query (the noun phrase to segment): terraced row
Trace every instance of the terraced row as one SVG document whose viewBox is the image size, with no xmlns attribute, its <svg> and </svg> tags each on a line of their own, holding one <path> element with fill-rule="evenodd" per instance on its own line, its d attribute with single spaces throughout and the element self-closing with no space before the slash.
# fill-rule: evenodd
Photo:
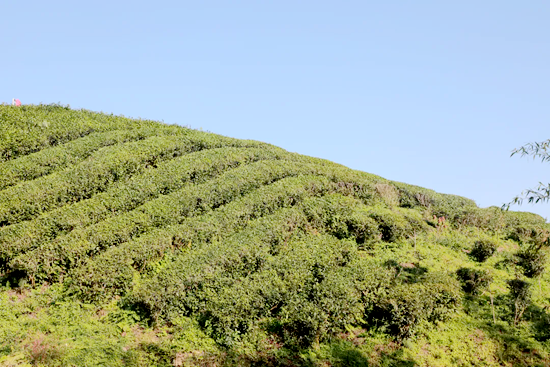
<svg viewBox="0 0 550 367">
<path fill-rule="evenodd" d="M 103 132 L 93 133 L 84 137 L 50 148 L 5 162 L 0 163 L 0 190 L 16 184 L 22 181 L 28 181 L 58 171 L 82 161 L 98 150 L 105 147 L 133 141 L 141 140 L 156 135 L 173 135 L 181 132 L 180 128 L 159 126 L 160 127 L 149 127 L 132 130 L 118 130 Z"/>
<path fill-rule="evenodd" d="M 179 249 L 186 253 L 190 248 L 194 253 L 207 243 L 223 243 L 224 248 L 227 237 L 241 230 L 248 231 L 248 226 L 259 218 L 279 212 L 286 212 L 287 216 L 280 216 L 274 229 L 278 231 L 313 230 L 319 232 L 327 232 L 340 238 L 352 238 L 358 243 L 364 245 L 381 239 L 383 231 L 390 231 L 395 235 L 391 240 L 396 240 L 423 228 L 423 222 L 416 212 L 395 212 L 381 206 L 367 207 L 357 198 L 342 196 L 342 187 L 326 177 L 306 175 L 297 177 L 288 177 L 259 189 L 201 216 L 186 218 L 181 224 L 152 231 L 145 235 L 107 250 L 95 258 L 88 259 L 84 265 L 76 269 L 71 275 L 75 290 L 79 290 L 84 298 L 89 300 L 126 293 L 130 288 L 135 271 L 141 271 L 162 257 L 165 253 Z M 260 235 L 281 242 L 289 234 L 279 235 L 270 232 L 264 232 Z M 290 206 L 298 209 L 286 211 Z M 337 193 L 336 197 L 329 193 Z"/>
<path fill-rule="evenodd" d="M 16 257 L 11 263 L 11 267 L 28 271 L 31 274 L 46 274 L 50 276 L 61 273 L 64 268 L 73 267 L 75 261 L 101 251 L 108 246 L 117 245 L 154 228 L 179 223 L 187 217 L 199 214 L 225 204 L 250 191 L 285 177 L 307 174 L 325 175 L 337 179 L 340 172 L 350 172 L 353 177 L 361 176 L 337 165 L 328 165 L 283 161 L 268 161 L 254 163 L 234 169 L 206 183 L 185 188 L 150 201 L 132 211 L 106 220 L 83 229 L 73 231 L 22 255 Z M 366 184 L 376 176 L 364 175 L 363 180 Z M 369 190 L 363 190 L 364 194 Z"/>
<path fill-rule="evenodd" d="M 122 117 L 97 113 L 85 110 L 72 110 L 66 107 L 51 105 L 41 105 L 37 106 L 27 105 L 16 107 L 0 105 L 0 162 L 6 161 L 80 138 L 95 132 L 105 132 L 115 130 L 130 130 L 142 128 L 162 128 L 167 126 L 158 122 L 142 120 L 133 120 Z"/>
<path fill-rule="evenodd" d="M 69 203 L 75 202 L 88 198 L 97 193 L 104 191 L 114 183 L 143 172 L 148 168 L 155 167 L 161 162 L 195 151 L 226 146 L 267 146 L 263 143 L 242 141 L 235 139 L 216 137 L 211 134 L 197 132 L 189 134 L 169 136 L 154 136 L 140 141 L 102 148 L 93 154 L 86 160 L 65 170 L 11 187 L 0 192 L 0 227 L 20 222 Z"/>
<path fill-rule="evenodd" d="M 117 279 L 126 282 L 132 303 L 146 307 L 155 318 L 171 319 L 180 315 L 194 315 L 210 325 L 213 335 L 219 343 L 230 346 L 242 340 L 259 328 L 277 334 L 287 343 L 309 344 L 320 337 L 343 331 L 347 325 L 362 324 L 368 318 L 382 319 L 396 315 L 384 310 L 373 314 L 373 305 L 384 302 L 385 295 L 397 284 L 393 273 L 373 258 L 366 257 L 358 252 L 358 243 L 367 239 L 376 241 L 377 235 L 390 223 L 378 222 L 377 213 L 392 210 L 382 207 L 368 206 L 356 198 L 343 196 L 339 193 L 323 195 L 319 192 L 314 196 L 307 196 L 297 205 L 283 204 L 269 214 L 246 223 L 232 231 L 224 227 L 219 233 L 212 227 L 211 238 L 176 251 L 167 246 L 163 259 L 149 265 L 147 271 L 132 271 L 128 261 L 126 276 Z M 432 296 L 424 298 L 425 313 L 434 321 L 446 318 L 437 310 L 458 308 L 460 299 L 457 286 L 451 279 L 434 277 L 419 291 Z M 409 225 L 410 235 L 418 217 L 399 216 Z M 95 269 L 89 266 L 76 274 L 85 277 L 84 271 L 102 270 L 98 260 Z M 196 231 L 200 227 L 188 228 L 191 237 Z M 99 281 L 95 292 L 101 293 Z M 86 289 L 86 285 L 79 282 L 80 289 Z"/>
<path fill-rule="evenodd" d="M 73 203 L 43 214 L 31 220 L 4 227 L 0 231 L 0 259 L 7 259 L 47 241 L 51 241 L 60 235 L 95 224 L 112 216 L 119 215 L 132 210 L 140 205 L 161 195 L 165 195 L 182 188 L 188 184 L 203 182 L 220 174 L 227 169 L 260 160 L 286 158 L 290 160 L 301 157 L 288 153 L 281 149 L 241 148 L 228 147 L 211 149 L 188 154 L 160 164 L 156 169 L 151 169 L 113 186 L 106 191 L 98 194 L 88 199 Z"/>
<path fill-rule="evenodd" d="M 95 299 L 124 293 L 130 288 L 134 270 L 140 271 L 161 258 L 167 252 L 178 249 L 185 250 L 199 248 L 202 244 L 222 240 L 234 232 L 247 226 L 250 221 L 271 213 L 281 208 L 292 207 L 312 195 L 316 196 L 325 194 L 332 186 L 330 180 L 317 176 L 300 176 L 298 177 L 287 177 L 253 191 L 246 195 L 216 209 L 195 217 L 187 217 L 180 224 L 157 229 L 116 247 L 111 247 L 97 257 L 87 259 L 85 263 L 71 274 L 72 280 L 84 298 Z"/>
</svg>

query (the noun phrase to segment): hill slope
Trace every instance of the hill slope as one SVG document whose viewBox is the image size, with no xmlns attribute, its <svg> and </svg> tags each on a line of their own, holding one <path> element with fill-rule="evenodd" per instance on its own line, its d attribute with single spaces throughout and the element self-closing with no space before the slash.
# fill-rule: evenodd
<svg viewBox="0 0 550 367">
<path fill-rule="evenodd" d="M 300 155 L 260 142 L 234 139 L 176 126 L 70 109 L 54 105 L 0 107 L 0 271 L 2 286 L 0 301 L 0 365 L 225 365 L 529 365 L 550 363 L 549 277 L 545 271 L 549 227 L 539 215 L 478 208 L 472 200 L 396 182 L 323 160 Z"/>
</svg>

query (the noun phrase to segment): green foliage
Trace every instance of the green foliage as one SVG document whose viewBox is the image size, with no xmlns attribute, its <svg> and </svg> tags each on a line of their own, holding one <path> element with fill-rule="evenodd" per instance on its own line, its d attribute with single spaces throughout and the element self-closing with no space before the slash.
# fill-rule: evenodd
<svg viewBox="0 0 550 367">
<path fill-rule="evenodd" d="M 0 365 L 72 366 L 77 365 L 174 366 L 191 365 L 527 365 L 544 364 L 548 359 L 549 275 L 544 271 L 550 226 L 538 215 L 505 211 L 495 207 L 480 209 L 471 200 L 389 180 L 326 161 L 291 153 L 264 143 L 233 139 L 180 127 L 53 106 L 0 107 L 0 238 Z M 514 278 L 518 272 L 537 277 L 538 287 Z M 463 291 L 476 297 L 461 298 Z"/>
<path fill-rule="evenodd" d="M 521 237 L 528 236 L 533 232 L 538 232 L 548 230 L 548 225 L 542 217 L 536 214 L 523 212 L 517 212 L 505 211 L 500 208 L 493 207 L 487 208 L 467 208 L 460 211 L 451 219 L 462 226 L 470 226 L 501 234 L 506 237 L 517 240 Z"/>
<path fill-rule="evenodd" d="M 0 133 L 0 162 L 9 160 L 83 137 L 95 132 L 105 132 L 119 129 L 130 130 L 142 127 L 162 127 L 161 123 L 150 121 L 137 121 L 110 115 L 100 114 L 84 110 L 76 111 L 59 105 L 42 105 L 36 106 L 26 105 L 19 108 L 14 108 L 10 106 L 0 106 L 0 121 L 2 121 L 2 129 Z"/>
<path fill-rule="evenodd" d="M 123 365 L 125 338 L 120 338 L 120 330 L 113 324 L 105 323 L 99 318 L 94 316 L 93 307 L 74 302 L 56 301 L 56 291 L 47 290 L 24 296 L 23 302 L 17 302 L 18 297 L 8 296 L 5 292 L 0 300 L 0 310 L 4 309 L 3 316 L 0 320 L 0 347 L 14 358 L 18 356 L 25 361 L 34 365 L 83 365 L 98 366 L 107 364 L 113 366 Z"/>
<path fill-rule="evenodd" d="M 113 217 L 82 230 L 77 230 L 57 239 L 53 242 L 26 253 L 15 258 L 12 263 L 15 268 L 24 270 L 34 275 L 56 276 L 67 267 L 73 267 L 77 263 L 85 259 L 88 254 L 97 253 L 112 245 L 118 245 L 148 231 L 171 224 L 177 224 L 189 217 L 205 213 L 257 188 L 288 176 L 294 176 L 315 171 L 315 167 L 298 163 L 273 161 L 253 163 L 225 173 L 211 181 L 169 194 L 150 201 L 128 213 Z"/>
<path fill-rule="evenodd" d="M 522 204 L 525 199 L 530 203 L 536 203 L 550 201 L 550 184 L 539 182 L 538 188 L 525 190 L 521 195 L 514 198 L 509 204 L 505 204 L 504 207 L 508 208 L 513 204 Z M 550 161 L 550 151 L 549 153 L 550 140 L 540 142 L 530 143 L 517 149 L 513 150 L 511 156 L 518 154 L 522 156 L 531 156 L 535 159 L 540 158 L 543 163 Z"/>
<path fill-rule="evenodd" d="M 258 238 L 248 231 L 239 233 L 224 242 L 223 248 L 218 242 L 196 251 L 183 254 L 151 279 L 142 283 L 134 296 L 159 316 L 163 314 L 168 316 L 183 313 L 201 313 L 204 324 L 210 327 L 217 341 L 228 346 L 234 346 L 255 328 L 265 328 L 272 331 L 290 348 L 303 347 L 346 329 L 344 325 L 359 323 L 366 307 L 371 307 L 372 296 L 388 277 L 379 267 L 366 263 L 358 258 L 353 242 L 341 241 L 324 236 L 298 236 L 293 240 L 280 244 L 281 248 L 275 253 L 271 252 L 272 243 L 247 242 Z M 259 221 L 257 226 L 264 228 L 274 222 Z"/>
<path fill-rule="evenodd" d="M 16 184 L 22 181 L 32 180 L 37 178 L 60 170 L 80 162 L 87 158 L 99 149 L 110 146 L 144 139 L 159 134 L 173 134 L 179 131 L 165 127 L 159 127 L 157 128 L 146 128 L 130 130 L 118 130 L 94 133 L 79 139 L 31 154 L 0 164 L 0 190 Z"/>
<path fill-rule="evenodd" d="M 524 275 L 530 278 L 541 276 L 544 271 L 546 266 L 547 260 L 547 255 L 543 248 L 539 246 L 533 244 L 515 253 L 518 260 L 518 265 L 522 267 L 524 272 Z"/>
<path fill-rule="evenodd" d="M 431 190 L 408 184 L 393 182 L 399 191 L 400 197 L 399 196 L 400 206 L 408 208 L 415 208 L 423 210 L 429 210 L 438 217 L 453 217 L 462 210 L 469 208 L 475 208 L 476 206 L 473 201 L 459 196 L 440 194 Z"/>
<path fill-rule="evenodd" d="M 217 176 L 226 170 L 241 165 L 261 160 L 276 158 L 285 153 L 265 149 L 249 148 L 219 148 L 189 154 L 158 165 L 154 172 L 147 171 L 88 199 L 67 205 L 39 216 L 32 220 L 5 227 L 0 230 L 0 253 L 4 258 L 8 258 L 71 231 L 81 229 L 106 219 L 114 214 L 119 215 L 132 210 L 148 201 L 181 189 L 186 185 L 192 183 L 200 183 Z"/>
<path fill-rule="evenodd" d="M 364 245 L 379 240 L 381 236 L 378 223 L 368 213 L 365 206 L 359 201 L 351 197 L 345 197 L 339 194 L 331 194 L 315 200 L 311 200 L 305 203 L 304 210 L 306 216 L 311 225 L 320 230 L 324 230 L 340 239 L 349 238 L 354 238 L 358 244 Z"/>
<path fill-rule="evenodd" d="M 444 321 L 459 309 L 461 300 L 460 287 L 457 281 L 451 277 L 441 273 L 429 273 L 414 283 L 397 284 L 388 289 L 381 299 L 375 303 L 370 317 L 376 322 L 387 328 L 388 332 L 399 340 L 409 338 L 414 335 L 419 325 L 428 322 Z"/>
<path fill-rule="evenodd" d="M 388 242 L 394 242 L 405 237 L 408 234 L 412 234 L 412 228 L 410 224 L 403 215 L 390 209 L 379 206 L 374 206 L 367 209 L 368 211 L 368 215 L 378 224 L 380 235 L 380 240 Z"/>
<path fill-rule="evenodd" d="M 525 311 L 530 304 L 532 295 L 530 287 L 532 285 L 526 281 L 515 278 L 517 279 L 512 279 L 507 282 L 510 293 L 509 295 L 511 303 L 512 308 L 514 313 L 514 325 L 517 325 L 521 319 Z"/>
<path fill-rule="evenodd" d="M 482 291 L 488 287 L 492 280 L 492 278 L 488 272 L 484 270 L 480 270 L 469 268 L 461 268 L 457 270 L 457 276 L 462 285 L 462 289 L 467 293 L 473 295 L 479 295 Z"/>
<path fill-rule="evenodd" d="M 470 255 L 475 261 L 480 262 L 484 262 L 494 254 L 498 246 L 496 242 L 490 239 L 482 239 L 475 241 L 473 248 L 471 250 Z"/>
<path fill-rule="evenodd" d="M 104 295 L 110 291 L 119 292 L 127 289 L 133 277 L 133 272 L 155 262 L 167 252 L 178 248 L 185 253 L 189 247 L 197 248 L 200 244 L 220 241 L 246 226 L 250 226 L 250 221 L 274 212 L 279 208 L 290 207 L 299 203 L 309 195 L 319 195 L 326 191 L 329 186 L 328 180 L 318 177 L 305 176 L 286 178 L 248 194 L 239 199 L 196 218 L 186 217 L 181 224 L 161 229 L 110 249 L 75 272 L 74 280 L 78 282 L 77 288 L 84 292 L 86 297 L 94 297 Z M 284 240 L 288 234 L 279 233 L 279 226 L 291 232 L 300 228 L 305 228 L 307 222 L 300 212 L 283 210 L 276 217 L 269 217 L 273 224 L 255 237 L 257 241 L 269 240 L 278 243 Z"/>
</svg>

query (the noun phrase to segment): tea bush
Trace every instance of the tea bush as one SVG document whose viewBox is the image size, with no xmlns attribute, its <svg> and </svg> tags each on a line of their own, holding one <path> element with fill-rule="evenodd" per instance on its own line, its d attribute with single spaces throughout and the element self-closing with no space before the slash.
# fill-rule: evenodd
<svg viewBox="0 0 550 367">
<path fill-rule="evenodd" d="M 61 235 L 73 230 L 86 227 L 106 219 L 114 215 L 119 215 L 129 211 L 162 194 L 165 195 L 178 190 L 191 183 L 200 183 L 212 178 L 231 168 L 256 161 L 276 158 L 283 154 L 276 151 L 253 148 L 217 148 L 188 154 L 158 165 L 154 172 L 145 172 L 88 199 L 56 209 L 30 220 L 5 227 L 0 230 L 0 257 L 8 258 L 25 251 L 46 241 L 50 241 Z"/>
<path fill-rule="evenodd" d="M 462 285 L 462 289 L 467 293 L 473 295 L 478 295 L 482 291 L 488 287 L 492 280 L 492 278 L 487 271 L 483 270 L 479 270 L 468 268 L 459 268 L 456 273 L 458 278 Z"/>
<path fill-rule="evenodd" d="M 31 274 L 52 276 L 60 273 L 63 269 L 75 266 L 75 262 L 85 258 L 87 254 L 100 252 L 106 247 L 119 244 L 129 240 L 133 237 L 155 228 L 178 223 L 187 217 L 197 215 L 222 205 L 247 192 L 283 178 L 311 172 L 314 167 L 302 164 L 289 162 L 270 161 L 253 163 L 227 172 L 210 182 L 194 186 L 190 189 L 177 191 L 150 201 L 129 213 L 110 218 L 93 226 L 71 232 L 67 235 L 58 238 L 53 242 L 21 255 L 14 259 L 11 266 L 17 269 L 25 270 Z"/>
<path fill-rule="evenodd" d="M 476 208 L 475 202 L 469 199 L 454 195 L 448 195 L 436 193 L 435 191 L 412 185 L 394 182 L 393 184 L 396 186 L 399 192 L 399 202 L 401 207 L 418 209 L 423 210 L 429 210 L 430 212 L 438 217 L 454 217 L 456 213 L 467 208 Z"/>
<path fill-rule="evenodd" d="M 435 273 L 429 273 L 417 283 L 409 284 L 397 284 L 389 288 L 387 292 L 375 304 L 370 316 L 371 320 L 387 328 L 387 330 L 399 340 L 405 339 L 414 335 L 418 326 L 426 322 L 444 321 L 453 315 L 460 307 L 461 300 L 460 287 L 457 281 L 448 275 Z"/>
<path fill-rule="evenodd" d="M 319 235 L 309 236 L 295 236 L 275 254 L 270 253 L 271 243 L 243 242 L 243 235 L 236 234 L 235 239 L 213 244 L 183 255 L 149 280 L 141 283 L 134 296 L 140 302 L 144 302 L 156 315 L 173 315 L 199 312 L 212 328 L 214 337 L 223 345 L 232 345 L 253 328 L 264 327 L 276 334 L 290 347 L 306 346 L 344 329 L 345 325 L 359 323 L 365 311 L 366 302 L 372 299 L 363 295 L 376 292 L 385 276 L 378 266 L 371 265 L 369 272 L 364 265 L 358 273 L 358 262 L 364 261 L 357 257 L 354 243 Z M 363 277 L 369 277 L 368 286 Z"/>
<path fill-rule="evenodd" d="M 225 237 L 246 226 L 250 226 L 250 220 L 275 212 L 280 208 L 288 207 L 298 204 L 308 196 L 322 194 L 326 189 L 327 183 L 326 179 L 304 176 L 283 179 L 273 184 L 252 192 L 236 200 L 209 213 L 204 213 L 201 217 L 185 219 L 181 224 L 158 230 L 116 247 L 111 248 L 94 260 L 75 272 L 75 278 L 78 282 L 77 288 L 86 293 L 86 297 L 98 297 L 117 289 L 121 291 L 129 287 L 134 269 L 140 269 L 153 262 L 171 249 L 180 248 L 185 252 L 189 245 L 196 249 L 201 243 L 210 243 L 221 240 Z M 265 227 L 258 239 L 263 241 L 267 234 L 280 227 L 286 229 L 285 222 L 292 228 L 300 223 L 303 228 L 306 222 L 298 213 L 292 212 L 288 213 L 284 212 L 278 220 L 272 219 L 277 226 L 269 230 Z"/>
<path fill-rule="evenodd" d="M 541 276 L 544 271 L 546 266 L 547 260 L 547 254 L 543 248 L 539 246 L 533 244 L 515 253 L 518 260 L 517 264 L 524 269 L 523 270 L 524 275 L 530 278 Z"/>
<path fill-rule="evenodd" d="M 470 256 L 478 262 L 483 262 L 485 261 L 494 254 L 498 247 L 497 243 L 492 240 L 488 239 L 481 239 L 476 241 L 475 242 L 473 248 L 471 249 Z"/>
<path fill-rule="evenodd" d="M 141 127 L 159 127 L 164 125 L 157 122 L 147 121 L 137 121 L 114 116 L 105 115 L 84 110 L 76 111 L 62 106 L 46 105 L 33 106 L 25 105 L 17 109 L 10 106 L 0 106 L 0 121 L 2 121 L 2 128 L 0 132 L 0 162 L 6 161 L 80 138 L 95 132 L 103 132 L 120 129 L 129 130 Z"/>
<path fill-rule="evenodd" d="M 193 143 L 178 137 L 151 137 L 151 138 L 118 146 L 107 147 L 97 152 L 87 160 L 70 169 L 11 187 L 0 192 L 0 225 L 6 225 L 16 223 L 65 204 L 85 199 L 98 192 L 103 191 L 115 182 L 141 172 L 149 166 L 155 166 L 161 161 L 175 157 L 196 148 Z"/>
<path fill-rule="evenodd" d="M 110 146 L 144 139 L 159 134 L 174 134 L 179 130 L 160 128 L 146 128 L 131 130 L 116 130 L 107 132 L 93 133 L 89 135 L 52 148 L 45 149 L 38 152 L 17 158 L 0 164 L 0 191 L 21 181 L 29 181 L 62 169 L 78 163 L 87 158 L 99 149 Z"/>
</svg>

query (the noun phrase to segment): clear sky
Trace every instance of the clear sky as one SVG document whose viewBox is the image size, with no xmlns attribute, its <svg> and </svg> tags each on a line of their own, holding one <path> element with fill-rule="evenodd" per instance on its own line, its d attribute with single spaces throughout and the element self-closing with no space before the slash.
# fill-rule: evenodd
<svg viewBox="0 0 550 367">
<path fill-rule="evenodd" d="M 0 102 L 18 98 L 25 104 L 52 103 L 180 124 L 238 138 L 247 138 L 268 142 L 291 151 L 327 159 L 391 179 L 471 198 L 480 206 L 500 205 L 541 181 L 550 182 L 550 165 L 510 155 L 511 150 L 528 142 L 550 139 L 550 1 L 296 1 L 27 1 L 2 1 L 0 31 L 2 36 Z M 550 218 L 550 204 L 517 207 Z"/>
</svg>

